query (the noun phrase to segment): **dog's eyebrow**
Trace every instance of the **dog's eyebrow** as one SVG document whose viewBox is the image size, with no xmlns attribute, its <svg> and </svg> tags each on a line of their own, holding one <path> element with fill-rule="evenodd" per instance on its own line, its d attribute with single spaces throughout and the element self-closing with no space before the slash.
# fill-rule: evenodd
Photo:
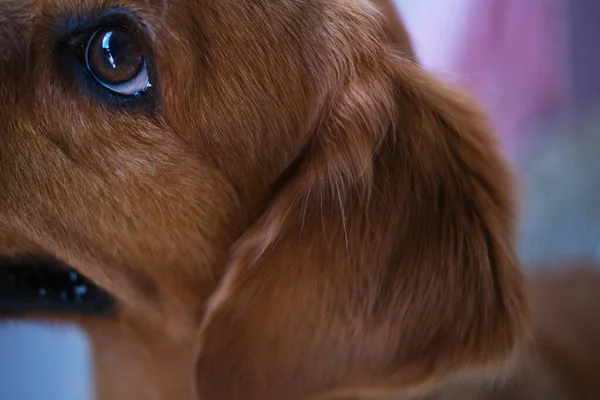
<svg viewBox="0 0 600 400">
<path fill-rule="evenodd" d="M 136 29 L 141 29 L 140 18 L 130 11 L 123 8 L 115 7 L 117 8 L 99 9 L 91 9 L 83 11 L 80 10 L 72 12 L 63 12 L 57 17 L 53 19 L 51 31 L 54 39 L 58 41 L 65 41 L 74 36 L 94 30 L 108 23 L 122 23 Z"/>
</svg>

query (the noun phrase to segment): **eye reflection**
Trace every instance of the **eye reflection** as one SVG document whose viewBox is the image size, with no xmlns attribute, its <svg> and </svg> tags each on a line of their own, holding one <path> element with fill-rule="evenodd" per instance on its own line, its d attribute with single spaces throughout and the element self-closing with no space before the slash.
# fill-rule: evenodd
<svg viewBox="0 0 600 400">
<path fill-rule="evenodd" d="M 112 91 L 125 95 L 136 95 L 151 87 L 149 80 L 146 62 L 143 52 L 138 43 L 127 28 L 120 26 L 112 26 L 98 29 L 88 40 L 85 53 L 86 65 L 93 77 L 102 85 Z"/>
</svg>

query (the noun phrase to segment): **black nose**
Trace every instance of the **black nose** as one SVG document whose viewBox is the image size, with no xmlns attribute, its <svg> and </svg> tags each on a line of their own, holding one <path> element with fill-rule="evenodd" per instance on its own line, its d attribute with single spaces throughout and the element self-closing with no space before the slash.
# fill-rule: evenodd
<svg viewBox="0 0 600 400">
<path fill-rule="evenodd" d="M 0 313 L 18 314 L 23 313 L 45 313 L 98 314 L 102 315 L 112 313 L 114 309 L 114 298 L 108 293 L 94 284 L 85 277 L 57 260 L 47 256 L 31 255 L 4 257 L 0 255 Z"/>
</svg>

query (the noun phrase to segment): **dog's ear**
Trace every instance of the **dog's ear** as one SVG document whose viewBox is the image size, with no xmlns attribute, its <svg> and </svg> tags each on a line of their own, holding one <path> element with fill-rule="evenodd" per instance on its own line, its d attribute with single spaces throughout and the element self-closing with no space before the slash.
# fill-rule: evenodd
<svg viewBox="0 0 600 400">
<path fill-rule="evenodd" d="M 527 315 L 520 274 L 513 248 L 513 209 L 510 177 L 483 118 L 461 94 L 442 86 L 412 62 L 384 52 L 343 82 L 296 162 L 284 176 L 270 206 L 234 249 L 225 277 L 210 302 L 200 334 L 196 368 L 196 390 L 201 400 L 299 400 L 329 393 L 408 392 L 430 385 L 460 371 L 502 363 L 508 359 L 523 333 Z"/>
<path fill-rule="evenodd" d="M 390 43 L 405 55 L 414 60 L 417 58 L 408 32 L 396 8 L 393 0 L 371 0 L 371 1 L 382 15 L 383 19 L 383 28 Z"/>
</svg>

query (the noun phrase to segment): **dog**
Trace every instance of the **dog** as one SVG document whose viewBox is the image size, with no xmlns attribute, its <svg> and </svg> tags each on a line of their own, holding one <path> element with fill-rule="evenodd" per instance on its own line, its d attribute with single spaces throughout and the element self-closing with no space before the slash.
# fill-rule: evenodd
<svg viewBox="0 0 600 400">
<path fill-rule="evenodd" d="M 94 347 L 98 399 L 299 400 L 313 398 L 370 398 L 426 396 L 464 381 L 488 382 L 514 368 L 530 346 L 530 310 L 527 287 L 513 246 L 515 212 L 511 174 L 499 152 L 485 118 L 469 98 L 435 80 L 417 64 L 406 35 L 398 36 L 373 4 L 361 0 L 247 1 L 138 0 L 77 2 L 70 0 L 5 0 L 0 7 L 0 236 L 1 254 L 13 270 L 72 268 L 67 278 L 85 279 L 114 301 L 103 302 L 102 315 L 19 309 L 8 317 L 41 318 L 78 325 L 86 331 Z"/>
</svg>

